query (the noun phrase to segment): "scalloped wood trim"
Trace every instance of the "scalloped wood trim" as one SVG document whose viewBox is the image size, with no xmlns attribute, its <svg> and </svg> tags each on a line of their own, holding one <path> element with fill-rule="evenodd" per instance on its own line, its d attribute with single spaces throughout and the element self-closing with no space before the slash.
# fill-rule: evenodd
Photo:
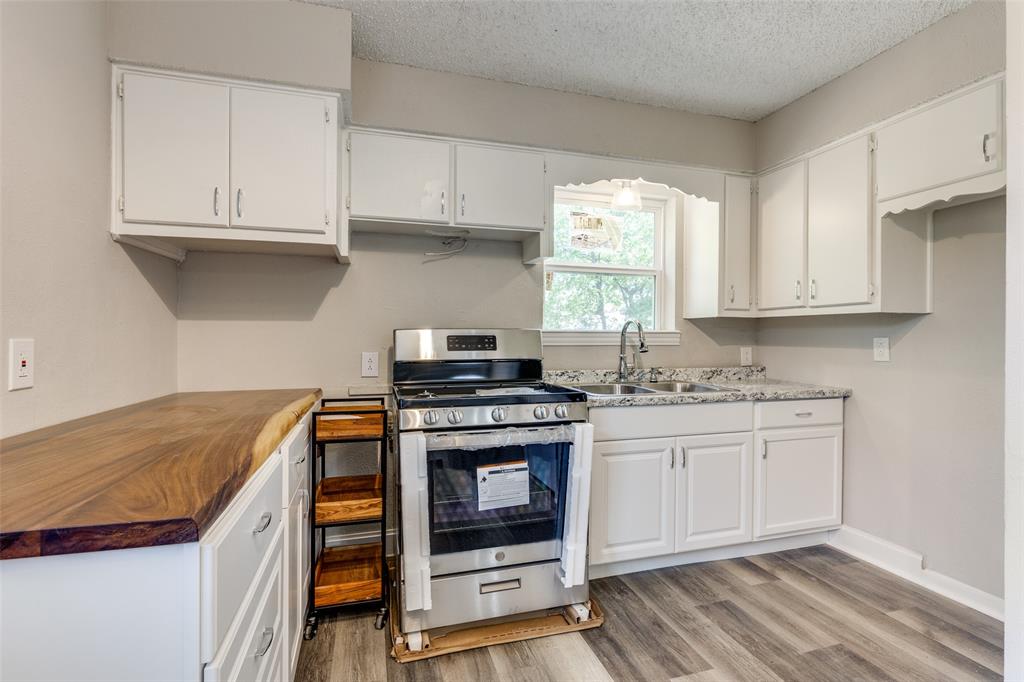
<svg viewBox="0 0 1024 682">
<path fill-rule="evenodd" d="M 1005 194 L 1006 184 L 1006 171 L 998 171 L 893 199 L 878 203 L 878 215 L 895 214 L 910 210 L 916 210 L 928 207 L 941 208 L 968 203 Z"/>
</svg>

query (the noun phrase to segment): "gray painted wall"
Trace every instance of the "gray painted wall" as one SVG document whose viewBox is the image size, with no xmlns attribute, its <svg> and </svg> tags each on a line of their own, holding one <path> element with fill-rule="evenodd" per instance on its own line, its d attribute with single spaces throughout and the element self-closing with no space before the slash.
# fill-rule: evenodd
<svg viewBox="0 0 1024 682">
<path fill-rule="evenodd" d="M 934 224 L 934 312 L 929 315 L 858 315 L 760 320 L 755 357 L 773 376 L 852 387 L 854 393 L 845 406 L 844 523 L 923 554 L 927 567 L 995 595 L 1002 595 L 1003 493 L 1003 410 L 1005 198 L 998 198 L 936 212 Z M 872 358 L 872 338 L 884 336 L 891 338 L 891 363 L 875 363 Z"/>
<path fill-rule="evenodd" d="M 103 2 L 1 2 L 2 60 L 2 173 L 0 207 L 2 273 L 0 279 L 4 360 L 0 388 L 0 433 L 6 436 L 175 391 L 176 384 L 176 266 L 169 260 L 117 245 L 109 238 L 110 154 L 110 73 L 106 50 Z M 34 337 L 36 363 L 35 388 L 7 393 L 8 337 Z"/>
</svg>

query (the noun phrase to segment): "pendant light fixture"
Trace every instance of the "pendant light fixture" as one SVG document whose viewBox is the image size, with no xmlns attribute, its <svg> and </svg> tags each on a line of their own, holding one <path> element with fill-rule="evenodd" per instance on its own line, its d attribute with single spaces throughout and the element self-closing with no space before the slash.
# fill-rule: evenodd
<svg viewBox="0 0 1024 682">
<path fill-rule="evenodd" d="M 638 193 L 633 189 L 631 180 L 624 180 L 619 182 L 619 188 L 613 195 L 611 205 L 613 209 L 625 211 L 636 211 L 641 210 L 642 206 L 641 199 Z"/>
</svg>

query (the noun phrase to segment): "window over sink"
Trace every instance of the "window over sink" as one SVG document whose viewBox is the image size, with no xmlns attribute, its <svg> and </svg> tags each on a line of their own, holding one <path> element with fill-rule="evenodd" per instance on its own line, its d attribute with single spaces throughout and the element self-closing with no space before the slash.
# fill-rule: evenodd
<svg viewBox="0 0 1024 682">
<path fill-rule="evenodd" d="M 543 326 L 548 342 L 559 333 L 572 332 L 574 338 L 587 337 L 592 344 L 612 333 L 617 344 L 619 331 L 626 320 L 637 319 L 649 331 L 674 330 L 674 281 L 676 207 L 675 192 L 661 188 L 653 191 L 642 183 L 631 183 L 640 200 L 640 207 L 619 207 L 615 205 L 624 184 L 629 189 L 628 181 L 598 182 L 580 189 L 556 188 L 553 209 L 553 255 L 545 262 Z"/>
</svg>

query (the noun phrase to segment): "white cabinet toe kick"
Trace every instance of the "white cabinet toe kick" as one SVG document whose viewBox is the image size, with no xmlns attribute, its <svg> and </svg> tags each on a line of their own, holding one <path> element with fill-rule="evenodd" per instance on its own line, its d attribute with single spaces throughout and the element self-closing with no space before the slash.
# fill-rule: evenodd
<svg viewBox="0 0 1024 682">
<path fill-rule="evenodd" d="M 732 547 L 744 554 L 757 554 L 761 545 L 775 547 L 780 539 L 803 534 L 814 545 L 821 532 L 840 526 L 842 514 L 843 398 L 804 400 L 617 407 L 594 409 L 589 415 L 595 429 L 591 507 L 590 563 L 601 576 L 707 559 L 709 549 Z"/>
</svg>

